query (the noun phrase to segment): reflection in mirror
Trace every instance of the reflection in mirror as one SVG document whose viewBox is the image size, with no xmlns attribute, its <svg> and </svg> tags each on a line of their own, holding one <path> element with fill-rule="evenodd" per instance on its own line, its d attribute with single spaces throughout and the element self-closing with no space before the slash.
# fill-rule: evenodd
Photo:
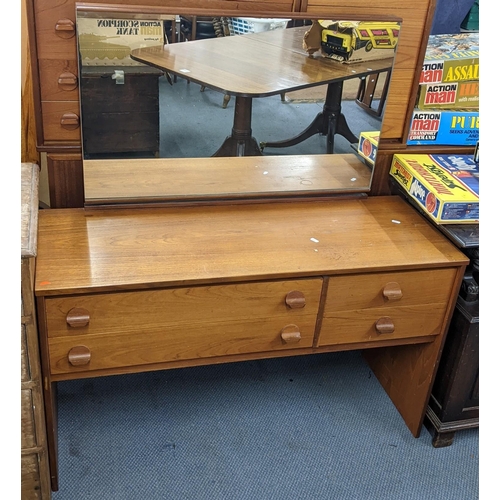
<svg viewBox="0 0 500 500">
<path fill-rule="evenodd" d="M 86 11 L 81 7 L 76 9 L 80 68 L 81 113 L 86 203 L 99 203 L 116 196 L 126 203 L 150 199 L 194 199 L 239 196 L 274 196 L 292 193 L 368 192 L 370 186 L 371 172 L 400 26 L 394 22 L 343 22 L 277 18 L 237 18 Z M 150 182 L 137 187 L 137 159 L 146 159 L 141 162 L 143 175 L 150 174 Z M 260 165 L 256 158 L 282 158 Z M 176 163 L 160 160 L 176 158 Z M 361 146 L 359 137 L 368 138 Z M 122 180 L 115 178 L 118 170 Z"/>
</svg>

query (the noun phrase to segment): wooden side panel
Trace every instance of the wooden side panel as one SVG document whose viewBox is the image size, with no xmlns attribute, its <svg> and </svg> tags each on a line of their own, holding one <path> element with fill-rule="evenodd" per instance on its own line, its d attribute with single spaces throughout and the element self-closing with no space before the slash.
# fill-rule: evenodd
<svg viewBox="0 0 500 500">
<path fill-rule="evenodd" d="M 413 435 L 419 437 L 433 382 L 448 329 L 451 316 L 465 268 L 457 269 L 453 290 L 450 296 L 443 326 L 441 332 L 433 343 L 409 346 L 397 346 L 380 349 L 364 350 L 364 356 L 372 370 L 402 416 Z"/>
<path fill-rule="evenodd" d="M 70 154 L 47 154 L 47 163 L 50 191 L 50 202 L 51 208 L 70 208 L 83 207 L 84 203 L 83 164 L 80 155 Z"/>
</svg>

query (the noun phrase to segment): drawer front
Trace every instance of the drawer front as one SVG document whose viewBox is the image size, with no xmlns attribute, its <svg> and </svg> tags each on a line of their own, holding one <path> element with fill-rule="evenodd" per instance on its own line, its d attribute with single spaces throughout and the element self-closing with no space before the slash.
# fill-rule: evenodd
<svg viewBox="0 0 500 500">
<path fill-rule="evenodd" d="M 24 449 L 35 447 L 37 443 L 36 440 L 35 424 L 34 419 L 32 389 L 21 389 L 21 448 Z"/>
<path fill-rule="evenodd" d="M 55 59 L 57 60 L 39 60 L 39 69 L 41 96 L 42 101 L 79 101 L 78 80 L 78 70 L 76 60 Z"/>
<path fill-rule="evenodd" d="M 80 141 L 81 137 L 81 127 L 79 115 L 79 105 L 78 101 L 59 101 L 55 102 L 42 102 L 42 110 L 44 133 L 45 140 L 50 141 Z"/>
<path fill-rule="evenodd" d="M 273 282 L 117 293 L 46 299 L 46 312 L 51 372 L 55 374 L 131 366 L 184 360 L 307 347 L 312 347 L 322 285 L 322 279 Z"/>
<path fill-rule="evenodd" d="M 320 346 L 407 338 L 434 335 L 441 333 L 450 295 L 454 284 L 456 269 L 435 269 L 437 270 L 370 274 L 354 276 L 330 277 L 323 319 L 319 339 Z"/>
<path fill-rule="evenodd" d="M 56 3 L 52 0 L 35 0 L 35 13 L 36 33 L 38 56 L 41 59 L 62 59 L 77 60 L 75 18 L 76 20 L 75 5 L 75 0 L 58 0 Z"/>
</svg>

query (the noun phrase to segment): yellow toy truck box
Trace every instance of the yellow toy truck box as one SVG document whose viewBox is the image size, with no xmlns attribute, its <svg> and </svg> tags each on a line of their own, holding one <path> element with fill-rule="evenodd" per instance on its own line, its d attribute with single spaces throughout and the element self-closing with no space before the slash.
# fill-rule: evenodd
<svg viewBox="0 0 500 500">
<path fill-rule="evenodd" d="M 377 152 L 380 133 L 379 131 L 366 131 L 360 133 L 360 136 L 358 144 L 358 153 L 365 159 L 367 163 L 373 166 L 376 156 Z"/>
<path fill-rule="evenodd" d="M 479 222 L 479 163 L 474 161 L 473 155 L 436 155 L 414 154 L 394 154 L 390 174 L 395 180 L 430 218 L 438 224 L 463 224 Z"/>
<path fill-rule="evenodd" d="M 428 41 L 422 69 L 419 80 L 420 84 L 431 84 L 448 83 L 464 81 L 479 80 L 479 33 L 460 33 L 456 34 L 448 34 L 430 35 Z"/>
<path fill-rule="evenodd" d="M 324 57 L 336 60 L 343 63 L 353 63 L 372 60 L 390 58 L 394 57 L 399 35 L 400 27 L 399 23 L 395 22 L 351 21 L 345 20 L 314 20 L 311 27 L 304 35 L 303 47 L 310 55 L 318 51 Z"/>
</svg>

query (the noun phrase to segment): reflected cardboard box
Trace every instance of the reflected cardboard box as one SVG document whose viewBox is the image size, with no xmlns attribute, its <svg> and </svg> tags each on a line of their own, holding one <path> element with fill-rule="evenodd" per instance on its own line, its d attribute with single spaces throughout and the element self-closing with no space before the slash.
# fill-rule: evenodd
<svg viewBox="0 0 500 500">
<path fill-rule="evenodd" d="M 143 66 L 143 64 L 130 59 L 130 50 L 164 44 L 164 33 L 163 22 L 159 20 L 129 19 L 77 18 L 78 43 L 82 66 Z"/>
<path fill-rule="evenodd" d="M 318 51 L 324 57 L 336 60 L 343 63 L 353 63 L 394 57 L 399 35 L 400 27 L 398 22 L 366 21 L 326 20 L 314 20 L 310 29 L 304 34 L 303 47 L 311 55 Z"/>
<path fill-rule="evenodd" d="M 435 155 L 413 154 L 394 154 L 390 174 L 395 180 L 417 204 L 425 214 L 438 224 L 462 224 L 479 222 L 479 162 L 475 162 L 473 155 Z"/>
<path fill-rule="evenodd" d="M 358 152 L 366 161 L 369 165 L 373 166 L 374 164 L 377 152 L 380 133 L 379 131 L 366 131 L 360 133 L 358 145 Z"/>
</svg>

